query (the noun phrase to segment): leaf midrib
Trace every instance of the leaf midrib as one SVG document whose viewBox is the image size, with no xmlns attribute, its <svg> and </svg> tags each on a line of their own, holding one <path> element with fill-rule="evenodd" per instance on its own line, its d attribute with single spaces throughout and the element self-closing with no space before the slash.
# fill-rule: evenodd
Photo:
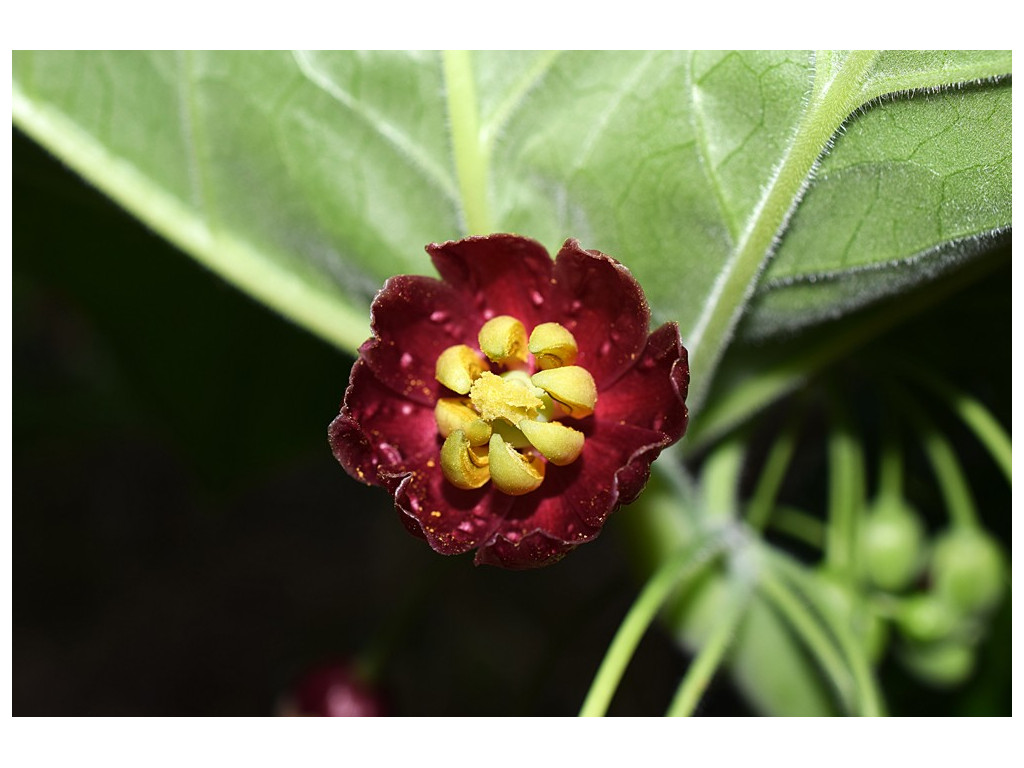
<svg viewBox="0 0 1024 768">
<path fill-rule="evenodd" d="M 716 368 L 763 270 L 774 250 L 777 240 L 809 183 L 812 171 L 833 135 L 854 108 L 863 78 L 877 57 L 877 52 L 852 52 L 839 70 L 827 82 L 822 78 L 820 69 L 816 68 L 808 105 L 781 162 L 765 190 L 726 264 L 717 277 L 710 294 L 694 327 L 687 336 L 690 358 L 692 384 L 689 397 L 691 410 L 696 413 L 705 400 Z"/>
</svg>

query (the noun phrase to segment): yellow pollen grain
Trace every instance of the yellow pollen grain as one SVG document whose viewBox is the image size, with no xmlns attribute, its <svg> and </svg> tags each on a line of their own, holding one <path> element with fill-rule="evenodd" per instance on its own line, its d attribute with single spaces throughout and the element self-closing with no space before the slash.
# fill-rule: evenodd
<svg viewBox="0 0 1024 768">
<path fill-rule="evenodd" d="M 480 413 L 482 420 L 491 421 L 501 418 L 515 425 L 524 418 L 534 419 L 544 403 L 523 383 L 515 379 L 507 379 L 484 371 L 473 384 L 469 394 L 473 407 Z"/>
</svg>

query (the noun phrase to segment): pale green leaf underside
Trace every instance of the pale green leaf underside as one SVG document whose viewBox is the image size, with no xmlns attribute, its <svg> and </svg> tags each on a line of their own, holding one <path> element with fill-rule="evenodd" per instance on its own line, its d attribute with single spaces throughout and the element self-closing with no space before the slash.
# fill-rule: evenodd
<svg viewBox="0 0 1024 768">
<path fill-rule="evenodd" d="M 911 53 L 486 53 L 444 56 L 434 53 L 16 53 L 14 57 L 14 121 L 142 219 L 230 280 L 302 325 L 350 351 L 368 334 L 368 302 L 387 275 L 432 272 L 422 249 L 425 243 L 490 231 L 519 231 L 555 250 L 567 236 L 620 258 L 640 279 L 659 319 L 677 319 L 691 354 L 696 412 L 719 360 L 764 270 L 744 333 L 755 336 L 805 325 L 886 292 L 901 289 L 978 252 L 978 239 L 1010 226 L 1010 85 L 1010 54 L 1003 52 Z M 846 127 L 810 182 L 818 158 L 844 122 Z M 862 287 L 863 274 L 897 276 Z M 916 93 L 893 100 L 878 97 L 909 90 Z M 958 82 L 968 87 L 922 91 Z"/>
</svg>

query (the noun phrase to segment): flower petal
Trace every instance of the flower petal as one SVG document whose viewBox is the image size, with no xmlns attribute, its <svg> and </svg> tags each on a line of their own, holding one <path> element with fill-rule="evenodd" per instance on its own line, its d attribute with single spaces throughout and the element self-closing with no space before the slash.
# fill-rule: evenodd
<svg viewBox="0 0 1024 768">
<path fill-rule="evenodd" d="M 464 343 L 474 344 L 479 320 L 467 313 L 467 301 L 445 283 L 429 277 L 401 275 L 388 279 L 374 300 L 371 311 L 371 327 L 375 335 L 360 348 L 361 357 L 365 358 L 379 380 L 397 393 L 417 402 L 433 407 L 441 388 L 435 377 L 435 367 L 438 356 L 448 347 Z"/>
<path fill-rule="evenodd" d="M 398 483 L 392 479 L 437 457 L 439 443 L 433 409 L 404 398 L 382 384 L 364 360 L 359 358 L 354 365 L 342 410 L 329 427 L 329 439 L 334 455 L 352 477 L 368 485 L 381 485 L 393 492 Z"/>
<path fill-rule="evenodd" d="M 508 315 L 523 321 L 528 331 L 548 318 L 551 310 L 546 305 L 551 286 L 552 260 L 544 247 L 532 239 L 510 234 L 496 234 L 430 245 L 426 248 L 437 270 L 445 281 L 464 296 L 464 300 L 485 320 L 501 315 Z"/>
<path fill-rule="evenodd" d="M 552 291 L 551 304 L 554 313 L 545 318 L 562 324 L 575 336 L 579 350 L 576 364 L 590 371 L 600 390 L 612 384 L 633 362 L 644 347 L 650 319 L 650 310 L 640 286 L 625 266 L 599 251 L 584 251 L 576 239 L 568 239 L 556 257 L 553 273 L 555 284 Z"/>
<path fill-rule="evenodd" d="M 555 563 L 575 548 L 576 544 L 568 544 L 549 537 L 540 530 L 515 541 L 500 536 L 489 544 L 478 549 L 474 561 L 476 565 L 492 565 L 514 570 L 540 567 Z"/>
<path fill-rule="evenodd" d="M 689 380 L 687 350 L 682 346 L 677 325 L 673 323 L 666 323 L 653 332 L 648 339 L 646 346 L 634 365 L 611 386 L 599 393 L 595 416 L 602 421 L 630 424 L 637 427 L 662 433 L 675 443 L 685 432 L 689 415 L 685 403 Z"/>
<path fill-rule="evenodd" d="M 395 494 L 395 505 L 408 529 L 427 541 L 436 552 L 448 555 L 460 554 L 475 548 L 494 534 L 513 498 L 496 492 L 490 484 L 475 490 L 460 490 L 446 480 L 438 466 L 420 468 L 401 479 Z"/>
</svg>

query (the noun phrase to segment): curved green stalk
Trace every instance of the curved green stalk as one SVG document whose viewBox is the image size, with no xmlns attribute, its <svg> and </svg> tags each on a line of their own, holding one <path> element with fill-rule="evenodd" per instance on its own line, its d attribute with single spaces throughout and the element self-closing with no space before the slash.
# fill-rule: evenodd
<svg viewBox="0 0 1024 768">
<path fill-rule="evenodd" d="M 737 585 L 735 594 L 718 619 L 709 637 L 689 666 L 666 713 L 669 717 L 686 717 L 691 716 L 725 655 L 743 617 L 751 595 L 750 585 L 741 583 Z"/>
<path fill-rule="evenodd" d="M 674 590 L 694 580 L 721 552 L 724 545 L 720 538 L 706 537 L 687 549 L 666 561 L 651 578 L 624 619 L 603 660 L 580 711 L 580 717 L 604 716 L 623 675 L 641 639 L 662 606 Z"/>
<path fill-rule="evenodd" d="M 999 422 L 983 404 L 968 393 L 956 388 L 933 371 L 926 371 L 920 367 L 901 360 L 894 360 L 893 365 L 936 394 L 965 424 L 985 447 L 1002 470 L 1008 482 L 1012 482 L 1012 446 L 1010 437 Z"/>
<path fill-rule="evenodd" d="M 903 455 L 901 443 L 892 420 L 888 420 L 884 426 L 879 457 L 877 499 L 886 499 L 899 500 L 903 498 Z"/>
<path fill-rule="evenodd" d="M 860 714 L 867 716 L 880 716 L 886 714 L 881 693 L 866 654 L 847 623 L 837 619 L 821 597 L 812 576 L 781 553 L 775 552 L 769 563 L 769 567 L 777 567 L 785 579 L 791 583 L 815 608 L 837 641 L 852 673 L 860 707 Z"/>
<path fill-rule="evenodd" d="M 836 647 L 815 617 L 799 597 L 795 595 L 791 588 L 769 569 L 765 568 L 762 572 L 758 589 L 776 608 L 806 645 L 809 651 L 815 656 L 834 687 L 847 710 L 854 711 L 855 692 L 852 686 L 852 678 Z"/>
<path fill-rule="evenodd" d="M 863 451 L 846 413 L 838 397 L 830 391 L 830 409 L 833 423 L 828 440 L 829 478 L 829 524 L 827 529 L 825 559 L 827 565 L 841 578 L 850 583 L 856 573 L 856 551 L 858 516 L 864 507 L 865 479 Z"/>
<path fill-rule="evenodd" d="M 738 432 L 731 435 L 721 443 L 715 446 L 701 469 L 701 488 L 704 499 L 704 522 L 733 519 L 739 507 L 738 494 L 740 477 L 747 445 L 744 433 Z"/>
<path fill-rule="evenodd" d="M 771 512 L 770 525 L 774 529 L 787 534 L 815 548 L 820 548 L 824 546 L 826 535 L 826 527 L 823 521 L 806 512 L 787 505 L 776 505 Z"/>
<path fill-rule="evenodd" d="M 931 463 L 950 515 L 955 525 L 966 527 L 978 527 L 978 519 L 975 504 L 963 470 L 949 441 L 930 418 L 925 410 L 904 390 L 897 384 L 890 382 L 888 387 L 891 396 L 907 414 L 919 432 L 922 446 Z"/>
<path fill-rule="evenodd" d="M 777 436 L 766 460 L 756 487 L 748 505 L 747 522 L 755 530 L 762 531 L 769 520 L 778 493 L 792 458 L 795 448 L 799 424 L 796 418 L 790 417 L 783 429 Z"/>
</svg>

